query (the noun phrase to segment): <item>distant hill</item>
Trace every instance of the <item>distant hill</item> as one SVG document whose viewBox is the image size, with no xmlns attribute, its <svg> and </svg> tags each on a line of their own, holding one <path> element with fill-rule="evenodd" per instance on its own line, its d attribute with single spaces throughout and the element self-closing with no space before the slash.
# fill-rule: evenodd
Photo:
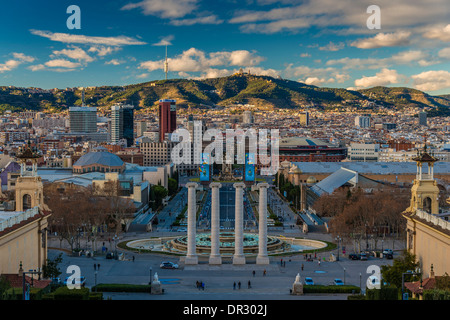
<svg viewBox="0 0 450 320">
<path fill-rule="evenodd" d="M 198 80 L 180 79 L 160 80 L 125 86 L 105 86 L 85 89 L 85 99 L 87 105 L 108 109 L 113 103 L 124 102 L 132 104 L 139 108 L 151 108 L 156 106 L 159 99 L 177 99 L 177 106 L 182 108 L 195 107 L 229 106 L 236 103 L 249 104 L 262 108 L 296 108 L 314 105 L 325 110 L 345 107 L 351 105 L 363 108 L 376 108 L 382 106 L 387 108 L 398 109 L 414 106 L 423 108 L 430 107 L 437 112 L 448 112 L 450 104 L 450 95 L 438 96 L 431 96 L 421 91 L 408 88 L 397 88 L 377 87 L 355 91 L 337 88 L 328 88 L 313 86 L 290 80 L 245 74 L 236 74 L 231 76 Z M 81 105 L 81 90 L 75 88 L 73 91 L 61 89 L 46 93 L 38 89 L 6 87 L 0 87 L 0 111 L 7 109 L 15 111 L 27 109 L 37 110 L 60 111 L 74 105 Z"/>
</svg>

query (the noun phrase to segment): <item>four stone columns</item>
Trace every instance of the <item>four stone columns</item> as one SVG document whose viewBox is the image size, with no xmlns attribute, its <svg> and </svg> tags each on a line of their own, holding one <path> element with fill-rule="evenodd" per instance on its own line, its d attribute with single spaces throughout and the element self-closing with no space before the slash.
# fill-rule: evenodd
<svg viewBox="0 0 450 320">
<path fill-rule="evenodd" d="M 222 185 L 216 181 L 210 184 L 212 194 L 211 199 L 211 252 L 209 260 L 209 264 L 222 264 L 220 252 L 220 189 Z M 235 252 L 233 256 L 233 265 L 240 265 L 245 264 L 246 260 L 243 249 L 244 231 L 244 213 L 243 196 L 245 184 L 241 182 L 234 184 L 235 192 Z M 196 190 L 198 183 L 190 182 L 185 185 L 188 189 L 188 207 L 187 212 L 188 216 L 187 249 L 187 254 L 185 260 L 185 265 L 193 265 L 198 264 L 198 257 L 196 251 Z M 259 192 L 259 249 L 256 263 L 260 265 L 268 265 L 270 262 L 267 252 L 267 190 L 270 184 L 264 183 L 258 184 Z"/>
<path fill-rule="evenodd" d="M 185 260 L 185 265 L 193 265 L 198 264 L 198 258 L 196 252 L 196 193 L 197 183 L 190 182 L 185 185 L 188 189 L 188 215 L 187 222 L 188 226 L 187 239 L 187 254 Z"/>
<path fill-rule="evenodd" d="M 258 183 L 259 193 L 259 248 L 258 255 L 256 261 L 257 264 L 268 265 L 270 262 L 267 252 L 267 189 L 270 185 L 267 183 Z"/>
<path fill-rule="evenodd" d="M 222 264 L 222 261 L 220 253 L 220 193 L 220 189 L 222 185 L 218 182 L 214 182 L 210 184 L 211 192 L 211 251 L 209 260 L 209 264 Z"/>
<path fill-rule="evenodd" d="M 236 190 L 235 193 L 235 252 L 233 258 L 233 264 L 238 265 L 245 264 L 245 258 L 243 250 L 243 237 L 244 239 L 243 232 L 243 213 L 244 209 L 243 204 L 243 194 L 245 185 L 242 181 L 233 185 Z"/>
</svg>

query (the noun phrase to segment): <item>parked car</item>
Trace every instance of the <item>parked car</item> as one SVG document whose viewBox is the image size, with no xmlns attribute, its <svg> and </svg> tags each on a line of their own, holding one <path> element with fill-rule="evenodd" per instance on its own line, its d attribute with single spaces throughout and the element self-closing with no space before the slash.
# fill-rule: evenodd
<svg viewBox="0 0 450 320">
<path fill-rule="evenodd" d="M 393 259 L 393 254 L 387 253 L 389 254 L 383 254 L 383 256 L 387 259 Z"/>
<path fill-rule="evenodd" d="M 160 264 L 160 268 L 167 269 L 178 269 L 178 264 L 176 264 L 172 262 L 166 261 L 167 262 L 163 262 Z"/>
<path fill-rule="evenodd" d="M 359 260 L 360 258 L 360 256 L 358 254 L 354 253 L 350 254 L 349 255 L 349 259 L 354 260 Z"/>
<path fill-rule="evenodd" d="M 309 277 L 305 277 L 305 285 L 314 285 L 313 279 Z"/>
<path fill-rule="evenodd" d="M 187 232 L 187 228 L 179 228 L 178 227 L 177 232 Z"/>
<path fill-rule="evenodd" d="M 344 285 L 344 282 L 340 279 L 336 278 L 337 279 L 334 279 L 333 283 L 335 284 L 333 285 L 337 285 L 341 286 Z"/>
<path fill-rule="evenodd" d="M 393 255 L 393 250 L 391 249 L 384 249 L 383 251 L 383 255 L 385 255 L 389 254 Z"/>
<path fill-rule="evenodd" d="M 368 260 L 368 255 L 365 253 L 361 253 L 360 256 L 360 260 Z"/>
</svg>

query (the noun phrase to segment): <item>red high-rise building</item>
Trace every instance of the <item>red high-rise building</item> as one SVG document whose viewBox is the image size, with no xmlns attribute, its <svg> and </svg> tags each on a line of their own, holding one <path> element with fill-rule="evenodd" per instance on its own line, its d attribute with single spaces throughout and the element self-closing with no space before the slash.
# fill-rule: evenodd
<svg viewBox="0 0 450 320">
<path fill-rule="evenodd" d="M 159 101 L 159 141 L 161 142 L 165 140 L 165 135 L 168 133 L 172 133 L 176 128 L 176 100 L 165 99 Z"/>
</svg>

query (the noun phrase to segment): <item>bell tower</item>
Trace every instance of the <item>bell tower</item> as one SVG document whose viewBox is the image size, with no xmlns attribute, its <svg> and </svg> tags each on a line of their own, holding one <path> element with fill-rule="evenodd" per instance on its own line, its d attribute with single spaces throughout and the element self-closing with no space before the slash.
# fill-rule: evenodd
<svg viewBox="0 0 450 320">
<path fill-rule="evenodd" d="M 438 204 L 439 189 L 435 180 L 434 179 L 434 163 L 438 160 L 427 152 L 426 141 L 423 151 L 418 151 L 417 156 L 413 159 L 417 164 L 417 170 L 416 179 L 414 179 L 414 183 L 411 189 L 412 195 L 409 209 L 406 211 L 414 212 L 419 209 L 432 214 L 439 214 L 439 202 Z"/>
<path fill-rule="evenodd" d="M 21 168 L 20 175 L 17 179 L 15 189 L 16 211 L 23 211 L 38 206 L 42 208 L 44 199 L 43 196 L 43 184 L 41 178 L 37 174 L 37 160 L 41 157 L 36 150 L 32 150 L 29 142 L 27 147 L 22 148 L 21 152 L 17 157 L 20 163 Z M 31 168 L 29 168 L 28 164 L 31 164 Z"/>
</svg>

